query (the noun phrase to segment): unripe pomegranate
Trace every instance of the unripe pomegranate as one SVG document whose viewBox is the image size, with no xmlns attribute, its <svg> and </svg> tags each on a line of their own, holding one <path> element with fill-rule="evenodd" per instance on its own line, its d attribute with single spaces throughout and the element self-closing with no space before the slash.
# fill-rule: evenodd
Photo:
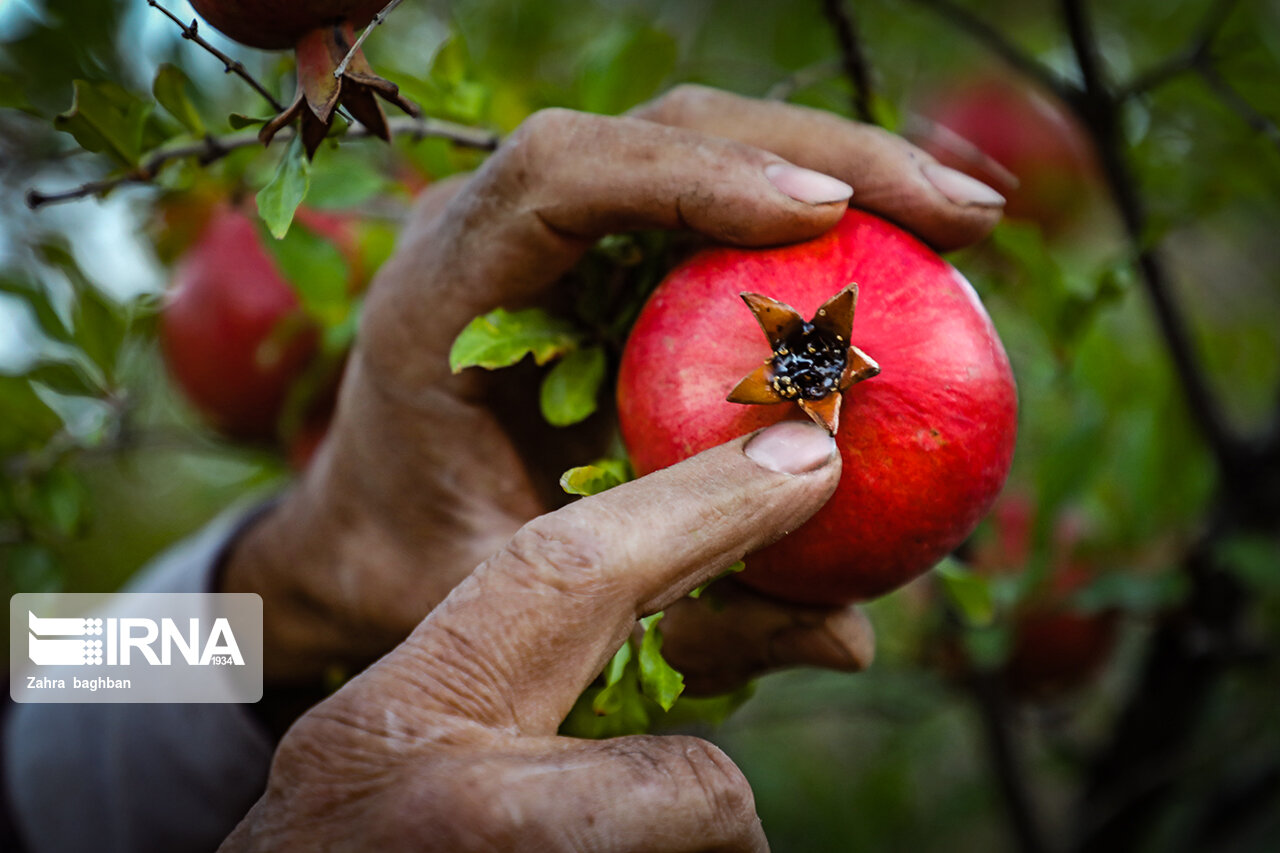
<svg viewBox="0 0 1280 853">
<path fill-rule="evenodd" d="M 805 525 L 748 559 L 741 580 L 771 595 L 803 603 L 836 604 L 878 597 L 924 572 L 965 539 L 990 507 L 1008 475 L 1016 431 L 1016 388 L 1004 349 L 978 297 L 959 272 L 910 234 L 866 213 L 851 210 L 836 228 L 811 242 L 762 250 L 714 248 L 699 253 L 670 274 L 644 307 L 625 347 L 618 382 L 618 407 L 622 434 L 638 472 L 643 474 L 782 419 L 806 417 L 794 402 L 750 406 L 726 400 L 745 376 L 765 370 L 779 388 L 783 361 L 739 296 L 745 291 L 778 300 L 808 319 L 853 281 L 858 287 L 849 343 L 879 365 L 880 373 L 843 391 L 836 435 L 844 469 L 835 495 Z M 839 364 L 810 371 L 818 384 L 841 372 Z M 822 410 L 821 399 L 808 408 Z"/>
<path fill-rule="evenodd" d="M 260 241 L 259 231 L 248 215 L 224 205 L 212 213 L 201 237 L 193 244 L 176 267 L 168 299 L 160 315 L 159 336 L 167 367 L 182 391 L 216 428 L 234 439 L 263 440 L 275 438 L 278 418 L 292 383 L 301 375 L 317 351 L 317 329 L 303 312 L 295 294 Z"/>
</svg>

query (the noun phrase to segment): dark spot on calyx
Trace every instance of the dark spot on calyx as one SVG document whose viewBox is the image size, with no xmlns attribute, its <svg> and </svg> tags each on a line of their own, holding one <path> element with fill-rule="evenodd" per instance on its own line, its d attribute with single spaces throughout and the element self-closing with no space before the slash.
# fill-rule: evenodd
<svg viewBox="0 0 1280 853">
<path fill-rule="evenodd" d="M 789 400 L 821 400 L 839 389 L 839 383 L 847 364 L 848 346 L 843 343 L 840 336 L 805 322 L 797 331 L 775 345 L 771 361 L 772 375 L 771 386 L 778 395 Z"/>
</svg>

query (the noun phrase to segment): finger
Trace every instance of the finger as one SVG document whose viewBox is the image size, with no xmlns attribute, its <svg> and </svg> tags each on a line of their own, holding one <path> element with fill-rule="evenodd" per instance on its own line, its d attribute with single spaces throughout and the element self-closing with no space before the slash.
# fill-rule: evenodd
<svg viewBox="0 0 1280 853">
<path fill-rule="evenodd" d="M 606 117 L 550 109 L 534 115 L 521 126 L 453 198 L 444 214 L 406 233 L 395 256 L 384 265 L 367 301 L 359 346 L 370 354 L 380 378 L 397 377 L 403 387 L 418 387 L 439 378 L 446 353 L 459 330 L 475 316 L 499 306 L 514 307 L 532 300 L 569 268 L 596 239 L 610 233 L 643 228 L 688 228 L 721 242 L 745 245 L 775 244 L 816 237 L 839 221 L 851 190 L 842 182 L 789 165 L 776 155 L 736 142 L 628 117 Z M 423 353 L 425 358 L 405 359 L 405 352 Z"/>
<path fill-rule="evenodd" d="M 599 741 L 586 741 L 563 738 L 505 738 L 434 749 L 411 763 L 390 794 L 393 806 L 362 809 L 365 823 L 374 814 L 372 825 L 361 827 L 367 850 L 389 841 L 396 849 L 562 851 L 693 853 L 697 851 L 764 851 L 768 849 L 749 785 L 739 769 L 718 748 L 700 738 L 635 736 Z M 385 765 L 368 769 L 375 779 L 388 773 Z"/>
<path fill-rule="evenodd" d="M 1003 212 L 1004 197 L 983 183 L 937 163 L 935 159 L 902 138 L 874 126 L 855 123 L 826 112 L 779 102 L 752 99 L 701 86 L 682 86 L 638 109 L 632 114 L 660 123 L 733 139 L 772 152 L 795 163 L 841 179 L 855 188 L 851 204 L 902 225 L 942 252 L 979 242 L 995 225 Z"/>
<path fill-rule="evenodd" d="M 535 519 L 453 591 L 382 665 L 380 677 L 420 687 L 408 713 L 443 713 L 526 734 L 553 734 L 577 697 L 626 638 L 638 617 L 659 610 L 743 557 L 798 526 L 827 499 L 839 479 L 839 458 L 829 434 L 812 424 L 790 421 L 714 448 L 685 461 Z"/>
<path fill-rule="evenodd" d="M 635 736 L 601 741 L 580 741 L 555 738 L 548 753 L 530 758 L 513 756 L 503 761 L 503 771 L 489 777 L 481 790 L 505 805 L 504 812 L 539 816 L 537 820 L 521 822 L 509 848 L 499 842 L 499 849 L 622 851 L 644 850 L 648 853 L 693 853 L 697 851 L 768 851 L 768 847 L 747 778 L 719 748 L 699 738 L 676 736 Z"/>
<path fill-rule="evenodd" d="M 865 670 L 874 659 L 875 637 L 870 621 L 859 607 L 819 607 L 792 604 L 765 597 L 733 581 L 716 584 L 697 599 L 685 597 L 666 608 L 662 626 L 664 656 L 685 678 L 686 691 L 691 695 L 726 693 L 767 672 L 790 666 L 815 666 L 849 673 Z"/>
</svg>

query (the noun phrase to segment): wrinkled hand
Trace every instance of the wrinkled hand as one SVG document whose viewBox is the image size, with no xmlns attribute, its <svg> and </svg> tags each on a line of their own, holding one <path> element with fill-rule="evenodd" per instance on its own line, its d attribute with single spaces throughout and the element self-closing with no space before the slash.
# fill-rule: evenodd
<svg viewBox="0 0 1280 853">
<path fill-rule="evenodd" d="M 559 737 L 556 729 L 578 696 L 627 637 L 637 618 L 668 606 L 742 557 L 802 522 L 829 496 L 839 480 L 840 457 L 826 431 L 809 423 L 787 422 L 711 450 L 677 465 L 537 518 L 461 583 L 400 646 L 298 720 L 277 749 L 266 793 L 223 846 L 223 851 L 276 850 L 623 851 L 767 850 L 748 783 L 728 758 L 711 744 L 696 738 L 637 736 L 595 742 Z M 849 637 L 853 647 L 870 652 L 866 626 Z"/>
<path fill-rule="evenodd" d="M 450 373 L 446 354 L 459 331 L 475 316 L 499 306 L 513 308 L 539 301 L 601 235 L 634 229 L 689 229 L 715 241 L 753 246 L 815 238 L 837 222 L 849 201 L 897 222 L 943 250 L 981 239 L 999 218 L 1002 200 L 993 190 L 939 165 L 897 136 L 813 110 L 734 96 L 698 87 L 683 87 L 625 117 L 611 118 L 551 109 L 534 115 L 470 178 L 445 182 L 425 195 L 370 292 L 329 439 L 298 488 L 242 538 L 226 566 L 224 589 L 260 592 L 265 601 L 268 680 L 277 683 L 311 680 L 333 663 L 361 666 L 397 644 L 447 593 L 528 521 L 548 509 L 533 471 L 582 436 L 568 429 L 549 440 L 532 405 L 519 417 L 501 416 L 521 371 Z M 668 658 L 687 675 L 691 690 L 723 688 L 766 668 L 802 662 L 854 670 L 860 665 L 861 619 L 855 611 L 790 607 L 741 592 L 732 595 L 734 634 L 706 622 L 706 609 L 683 602 L 663 622 Z M 593 457 L 581 449 L 554 472 Z M 723 655 L 705 653 L 714 641 Z"/>
</svg>

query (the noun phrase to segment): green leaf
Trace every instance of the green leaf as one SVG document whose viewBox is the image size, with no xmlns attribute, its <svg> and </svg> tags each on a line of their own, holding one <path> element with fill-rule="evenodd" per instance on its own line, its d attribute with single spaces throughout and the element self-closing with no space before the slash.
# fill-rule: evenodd
<svg viewBox="0 0 1280 853">
<path fill-rule="evenodd" d="M 206 132 L 204 124 L 188 94 L 190 81 L 185 72 L 176 66 L 165 62 L 160 67 L 153 82 L 152 91 L 158 103 L 185 128 L 193 134 L 199 136 Z"/>
<path fill-rule="evenodd" d="M 560 487 L 568 494 L 588 496 L 600 493 L 634 478 L 634 473 L 629 462 L 624 459 L 600 459 L 588 465 L 576 467 L 568 470 L 560 477 Z"/>
<path fill-rule="evenodd" d="M 644 633 L 638 656 L 641 688 L 644 695 L 652 699 L 665 711 L 669 711 L 684 689 L 684 677 L 670 665 L 661 654 L 662 637 L 657 625 L 664 614 L 660 612 L 640 620 Z"/>
<path fill-rule="evenodd" d="M 610 114 L 620 113 L 656 94 L 675 66 L 679 50 L 674 37 L 666 32 L 646 26 L 636 27 L 623 25 L 594 42 L 595 48 L 584 64 L 581 86 L 581 104 L 583 109 L 590 112 Z"/>
<path fill-rule="evenodd" d="M 108 383 L 114 383 L 120 353 L 127 331 L 128 321 L 121 307 L 105 296 L 94 286 L 86 284 L 77 289 L 77 299 L 73 310 L 74 326 L 74 340 L 95 364 L 103 371 Z"/>
<path fill-rule="evenodd" d="M 454 342 L 450 352 L 450 365 L 453 372 L 457 373 L 468 367 L 476 366 L 491 370 L 513 365 L 529 354 L 540 365 L 575 348 L 577 344 L 577 336 L 571 324 L 537 308 L 511 312 L 498 308 L 471 321 Z"/>
<path fill-rule="evenodd" d="M 135 166 L 139 160 L 145 127 L 152 105 L 115 83 L 77 80 L 73 84 L 73 100 L 69 109 L 54 118 L 54 127 L 71 134 L 82 147 L 94 152 L 107 154 L 121 166 Z"/>
<path fill-rule="evenodd" d="M 731 565 L 724 571 L 711 580 L 693 589 L 688 595 L 691 598 L 696 599 L 700 598 L 707 588 L 720 579 L 745 571 L 746 565 L 744 561 L 740 560 Z"/>
<path fill-rule="evenodd" d="M 1228 538 L 1217 547 L 1218 555 L 1227 569 L 1253 589 L 1272 594 L 1280 592 L 1280 538 L 1255 534 L 1237 534 Z"/>
<path fill-rule="evenodd" d="M 975 574 L 954 560 L 946 559 L 934 570 L 949 601 L 960 615 L 966 625 L 973 627 L 983 627 L 991 625 L 995 619 L 996 609 L 988 580 Z"/>
<path fill-rule="evenodd" d="M 632 643 L 628 640 L 620 647 L 611 660 L 604 673 L 605 685 L 595 696 L 592 702 L 592 708 L 597 715 L 617 714 L 626 700 L 626 689 L 622 682 L 627 674 L 633 655 Z"/>
<path fill-rule="evenodd" d="M 1071 597 L 1071 605 L 1082 612 L 1091 613 L 1119 609 L 1135 614 L 1151 614 L 1176 605 L 1182 601 L 1190 590 L 1186 575 L 1177 571 L 1163 571 L 1155 574 L 1116 570 L 1102 572 L 1085 587 Z M 1269 565 L 1273 571 L 1278 564 L 1273 562 Z"/>
<path fill-rule="evenodd" d="M 66 539 L 75 535 L 82 525 L 88 503 L 88 494 L 86 488 L 77 476 L 63 466 L 51 470 L 36 481 L 27 509 L 38 522 L 52 531 L 59 537 Z"/>
<path fill-rule="evenodd" d="M 18 297 L 29 307 L 42 332 L 54 341 L 69 342 L 71 338 L 71 333 L 51 301 L 49 291 L 34 281 L 23 279 L 13 279 L 0 277 L 0 293 L 6 293 Z"/>
<path fill-rule="evenodd" d="M 282 238 L 263 243 L 278 265 L 282 275 L 294 290 L 305 311 L 327 329 L 342 325 L 351 315 L 354 298 L 349 286 L 350 274 L 345 258 L 334 244 L 320 235 L 304 227 L 290 228 Z"/>
<path fill-rule="evenodd" d="M 282 239 L 289 231 L 295 212 L 307 195 L 310 184 L 310 162 L 306 156 L 300 134 L 291 141 L 280 162 L 273 178 L 256 196 L 258 212 L 275 239 Z"/>
<path fill-rule="evenodd" d="M 0 375 L 0 452 L 5 454 L 36 449 L 44 445 L 62 426 L 62 421 L 52 409 L 41 400 L 30 383 L 22 378 L 12 376 Z"/>
<path fill-rule="evenodd" d="M 0 109 L 9 109 L 18 110 L 33 115 L 39 115 L 38 111 L 31 105 L 16 76 L 6 73 L 0 73 Z"/>
<path fill-rule="evenodd" d="M 228 117 L 228 122 L 231 128 L 235 130 L 240 130 L 252 127 L 264 125 L 271 120 L 271 117 L 254 117 L 239 113 L 232 112 Z"/>
<path fill-rule="evenodd" d="M 94 376 L 80 364 L 70 361 L 59 361 L 46 360 L 38 362 L 23 375 L 31 381 L 37 382 L 61 394 L 77 396 L 100 396 L 105 390 Z"/>
<path fill-rule="evenodd" d="M 540 403 L 543 416 L 552 426 L 563 427 L 580 422 L 596 411 L 598 394 L 605 377 L 606 367 L 606 357 L 602 347 L 593 346 L 587 348 L 570 351 L 548 372 L 541 386 Z"/>
</svg>

